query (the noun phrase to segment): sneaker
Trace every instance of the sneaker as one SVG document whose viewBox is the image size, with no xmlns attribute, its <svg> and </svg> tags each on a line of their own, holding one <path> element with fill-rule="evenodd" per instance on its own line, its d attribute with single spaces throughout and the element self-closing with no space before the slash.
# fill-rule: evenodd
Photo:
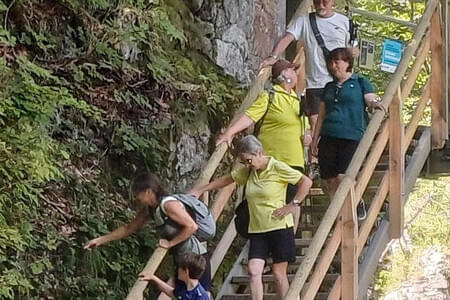
<svg viewBox="0 0 450 300">
<path fill-rule="evenodd" d="M 365 220 L 367 217 L 367 213 L 364 199 L 361 199 L 357 206 L 357 216 L 359 221 Z"/>
<path fill-rule="evenodd" d="M 311 163 L 309 169 L 308 176 L 311 180 L 315 180 L 319 178 L 320 177 L 319 164 L 317 163 Z"/>
</svg>

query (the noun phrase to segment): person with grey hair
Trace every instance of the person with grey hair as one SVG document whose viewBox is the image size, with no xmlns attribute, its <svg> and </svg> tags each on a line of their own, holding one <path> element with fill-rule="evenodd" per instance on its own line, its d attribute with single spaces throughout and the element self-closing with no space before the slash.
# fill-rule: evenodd
<svg viewBox="0 0 450 300">
<path fill-rule="evenodd" d="M 275 278 L 277 299 L 283 299 L 289 287 L 287 275 L 287 264 L 295 260 L 294 222 L 292 214 L 298 208 L 309 191 L 312 181 L 306 176 L 273 157 L 264 155 L 262 143 L 252 134 L 241 138 L 236 148 L 236 157 L 239 164 L 233 168 L 232 173 L 219 178 L 204 186 L 189 191 L 188 193 L 199 198 L 205 192 L 221 188 L 235 182 L 241 185 L 246 185 L 245 194 L 248 204 L 248 208 L 250 217 L 248 230 L 250 245 L 248 257 L 248 271 L 250 278 L 250 287 L 253 300 L 263 300 L 263 289 L 262 276 L 266 258 L 271 256 L 273 260 L 272 272 Z M 288 184 L 296 185 L 297 191 L 293 201 L 288 204 L 285 203 L 286 188 Z"/>
<path fill-rule="evenodd" d="M 230 146 L 234 136 L 238 133 L 252 126 L 255 126 L 255 134 L 261 142 L 265 153 L 299 171 L 304 173 L 304 161 L 303 144 L 307 145 L 312 141 L 312 137 L 305 127 L 306 123 L 300 115 L 300 101 L 294 89 L 297 83 L 297 75 L 295 71 L 298 66 L 286 60 L 278 60 L 272 68 L 272 80 L 273 86 L 270 91 L 264 91 L 256 98 L 252 104 L 235 122 L 231 123 L 219 137 L 216 143 L 218 145 L 225 142 Z M 286 195 L 286 204 L 294 199 L 296 187 L 289 184 Z M 294 215 L 295 227 L 296 230 L 300 216 L 300 210 L 298 207 Z"/>
</svg>

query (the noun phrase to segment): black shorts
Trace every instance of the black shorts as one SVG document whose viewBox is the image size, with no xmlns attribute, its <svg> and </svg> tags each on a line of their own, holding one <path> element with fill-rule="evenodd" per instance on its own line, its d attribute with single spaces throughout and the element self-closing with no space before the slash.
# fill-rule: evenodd
<svg viewBox="0 0 450 300">
<path fill-rule="evenodd" d="M 287 185 L 286 196 L 286 203 L 290 203 L 294 198 L 297 192 L 297 185 L 289 184 Z M 290 167 L 299 171 L 303 174 L 305 174 L 304 169 L 303 167 L 290 166 Z"/>
<path fill-rule="evenodd" d="M 210 259 L 208 253 L 202 254 L 206 261 L 206 267 L 199 281 L 206 291 L 211 291 L 211 264 Z M 178 267 L 175 262 L 175 268 L 176 266 L 175 273 L 175 285 L 177 286 L 181 284 L 185 284 L 182 281 L 178 280 Z"/>
<path fill-rule="evenodd" d="M 323 93 L 324 89 L 322 88 L 313 88 L 309 89 L 306 89 L 305 101 L 304 102 L 302 107 L 304 112 L 306 116 L 317 115 L 319 112 L 319 104 L 321 100 Z"/>
<path fill-rule="evenodd" d="M 322 179 L 327 179 L 336 177 L 340 174 L 344 174 L 358 146 L 359 141 L 344 139 L 337 138 L 325 136 L 321 136 L 318 147 L 318 155 L 320 171 L 320 175 Z"/>
<path fill-rule="evenodd" d="M 289 262 L 295 261 L 295 241 L 293 229 L 294 228 L 290 227 L 289 228 L 276 230 L 262 233 L 250 233 L 249 235 L 250 247 L 248 257 L 249 260 L 255 258 L 265 259 L 271 256 L 274 263 Z"/>
</svg>

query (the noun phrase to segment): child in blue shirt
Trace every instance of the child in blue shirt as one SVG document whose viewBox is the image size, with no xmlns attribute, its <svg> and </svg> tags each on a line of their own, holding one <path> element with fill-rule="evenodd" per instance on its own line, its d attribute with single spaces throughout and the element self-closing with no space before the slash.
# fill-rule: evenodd
<svg viewBox="0 0 450 300">
<path fill-rule="evenodd" d="M 190 252 L 185 254 L 179 263 L 177 271 L 178 273 L 178 280 L 176 281 L 175 288 L 171 286 L 154 275 L 150 275 L 140 274 L 140 280 L 149 281 L 153 281 L 163 293 L 170 297 L 175 297 L 180 300 L 209 300 L 208 294 L 200 283 L 199 280 L 206 267 L 206 259 L 201 255 Z"/>
</svg>

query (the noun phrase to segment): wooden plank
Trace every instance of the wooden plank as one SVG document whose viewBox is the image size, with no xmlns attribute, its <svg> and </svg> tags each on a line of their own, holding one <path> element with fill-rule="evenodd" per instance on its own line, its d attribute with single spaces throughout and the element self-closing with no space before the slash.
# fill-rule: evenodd
<svg viewBox="0 0 450 300">
<path fill-rule="evenodd" d="M 296 56 L 293 61 L 294 63 L 299 65 L 300 66 L 297 70 L 297 81 L 296 90 L 298 94 L 300 94 L 304 91 L 306 87 L 305 58 L 305 53 L 303 44 L 301 41 L 297 41 L 296 46 Z"/>
<path fill-rule="evenodd" d="M 356 299 L 358 292 L 358 259 L 357 252 L 358 224 L 356 213 L 354 209 L 354 191 L 352 187 L 345 201 L 341 211 L 342 228 L 341 247 L 341 273 L 342 281 L 341 296 L 342 300 L 352 300 Z"/>
<path fill-rule="evenodd" d="M 250 280 L 248 275 L 240 275 L 236 276 L 233 276 L 232 281 L 230 281 L 234 284 L 240 284 L 244 285 L 249 284 Z M 271 275 L 262 275 L 262 279 L 263 283 L 274 283 L 275 281 L 274 276 L 270 274 Z M 338 274 L 332 274 L 328 273 L 325 277 L 325 281 L 328 282 L 332 282 L 340 275 Z M 288 279 L 291 283 L 294 279 L 294 275 L 292 274 L 288 274 Z"/>
<path fill-rule="evenodd" d="M 377 268 L 379 260 L 382 254 L 385 249 L 387 244 L 390 240 L 389 235 L 389 223 L 385 218 L 378 227 L 372 242 L 371 243 L 366 254 L 365 254 L 359 270 L 359 279 L 358 283 L 359 287 L 359 292 L 358 299 L 367 299 L 367 292 L 370 285 L 373 281 L 373 276 Z"/>
<path fill-rule="evenodd" d="M 161 263 L 165 256 L 168 251 L 166 248 L 157 247 L 148 261 L 146 265 L 142 271 L 147 274 L 154 274 L 158 267 Z M 127 300 L 143 300 L 143 293 L 148 284 L 148 281 L 143 281 L 137 280 L 132 287 L 126 299 Z"/>
<path fill-rule="evenodd" d="M 405 131 L 405 135 L 403 141 L 402 151 L 403 155 L 405 154 L 413 137 L 415 133 L 419 123 L 423 116 L 423 113 L 430 97 L 430 85 L 428 80 L 422 91 L 421 97 L 414 111 L 411 119 Z"/>
<path fill-rule="evenodd" d="M 311 283 L 305 291 L 301 294 L 301 299 L 314 299 L 327 272 L 339 247 L 341 241 L 342 229 L 342 223 L 338 222 L 331 238 L 324 250 L 322 252 L 321 256 L 316 265 L 314 272 L 310 278 Z"/>
<path fill-rule="evenodd" d="M 389 172 L 386 172 L 380 184 L 379 190 L 372 201 L 371 205 L 367 213 L 367 218 L 361 226 L 359 232 L 357 247 L 357 255 L 359 256 L 375 223 L 379 212 L 385 200 L 389 190 Z"/>
<path fill-rule="evenodd" d="M 422 134 L 417 145 L 406 170 L 406 174 L 407 174 L 405 182 L 405 193 L 408 194 L 412 189 L 416 180 L 420 173 L 431 150 L 431 131 L 428 127 Z"/>
<path fill-rule="evenodd" d="M 228 250 L 233 242 L 237 234 L 234 224 L 234 217 L 227 227 L 221 239 L 217 245 L 212 255 L 210 260 L 211 264 L 211 279 L 213 279 Z"/>
<path fill-rule="evenodd" d="M 370 180 L 372 174 L 375 169 L 378 162 L 383 152 L 389 137 L 389 129 L 388 122 L 384 122 L 373 146 L 366 160 L 365 164 L 363 168 L 358 176 L 357 182 L 355 186 L 355 198 L 359 200 L 362 196 Z M 355 205 L 357 205 L 359 201 L 355 201 Z"/>
<path fill-rule="evenodd" d="M 341 276 L 339 276 L 336 280 L 328 296 L 327 300 L 338 300 L 340 299 L 341 291 Z"/>
<path fill-rule="evenodd" d="M 449 56 L 448 45 L 448 0 L 441 0 L 442 19 L 441 20 L 442 42 L 443 47 L 442 48 L 442 55 L 443 77 L 443 102 L 444 106 L 443 108 L 444 118 L 444 122 L 447 124 L 444 128 L 444 133 L 443 133 L 446 138 L 449 134 L 448 126 L 450 123 L 448 117 L 448 112 L 449 104 L 448 106 L 449 92 L 449 76 L 448 67 L 449 61 L 448 54 Z"/>
<path fill-rule="evenodd" d="M 402 96 L 403 96 L 402 101 L 406 100 L 414 86 L 418 75 L 422 69 L 425 61 L 428 56 L 430 48 L 430 35 L 428 31 L 422 42 L 420 47 L 417 51 L 415 60 L 413 65 L 408 73 L 407 79 L 403 81 L 401 86 Z"/>
<path fill-rule="evenodd" d="M 353 13 L 362 15 L 371 19 L 390 22 L 398 24 L 409 27 L 412 29 L 416 28 L 417 24 L 407 21 L 399 19 L 394 17 L 388 16 L 373 12 L 360 9 L 353 7 L 349 7 L 349 11 Z"/>
<path fill-rule="evenodd" d="M 390 204 L 389 208 L 390 222 L 390 238 L 400 238 L 403 230 L 403 199 L 404 177 L 404 157 L 402 151 L 402 141 L 404 137 L 402 119 L 402 98 L 400 88 L 398 92 L 391 103 L 389 114 L 389 133 L 390 137 L 389 148 L 389 194 Z"/>
<path fill-rule="evenodd" d="M 430 38 L 431 60 L 431 96 L 432 102 L 431 106 L 432 120 L 432 145 L 433 149 L 441 149 L 444 145 L 446 138 L 444 135 L 444 126 L 447 127 L 444 120 L 443 88 L 442 54 L 442 41 L 440 17 L 440 10 L 436 9 L 431 19 L 431 23 L 430 30 L 431 34 Z"/>
<path fill-rule="evenodd" d="M 248 240 L 241 252 L 235 262 L 234 262 L 232 267 L 230 271 L 226 276 L 215 299 L 220 299 L 225 295 L 231 294 L 235 294 L 236 292 L 236 286 L 232 284 L 232 281 L 233 277 L 238 276 L 245 276 L 247 273 L 240 262 L 246 257 L 248 257 L 249 244 Z"/>
<path fill-rule="evenodd" d="M 236 185 L 233 183 L 221 189 L 210 210 L 212 215 L 215 221 L 216 220 L 217 221 L 223 210 L 223 209 L 228 202 L 234 190 Z"/>
</svg>

